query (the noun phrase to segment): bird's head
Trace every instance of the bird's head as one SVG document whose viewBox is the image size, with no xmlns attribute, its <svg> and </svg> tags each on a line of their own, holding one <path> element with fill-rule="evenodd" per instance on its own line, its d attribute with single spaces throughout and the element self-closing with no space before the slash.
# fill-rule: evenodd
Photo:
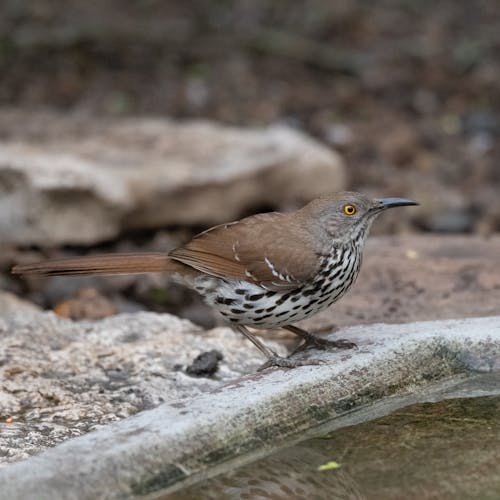
<svg viewBox="0 0 500 500">
<path fill-rule="evenodd" d="M 356 192 L 343 192 L 332 195 L 325 195 L 313 201 L 302 209 L 311 216 L 317 229 L 327 233 L 325 237 L 342 240 L 351 240 L 363 242 L 367 235 L 373 221 L 380 213 L 390 208 L 403 206 L 418 205 L 415 201 L 403 198 L 387 198 L 373 199 Z"/>
</svg>

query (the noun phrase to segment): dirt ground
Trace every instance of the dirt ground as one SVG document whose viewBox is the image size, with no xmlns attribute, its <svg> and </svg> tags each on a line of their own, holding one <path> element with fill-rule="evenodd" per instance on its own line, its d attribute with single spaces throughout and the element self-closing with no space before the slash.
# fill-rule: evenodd
<svg viewBox="0 0 500 500">
<path fill-rule="evenodd" d="M 429 1 L 383 0 L 379 2 L 304 0 L 292 2 L 269 0 L 217 0 L 120 2 L 113 0 L 94 2 L 45 0 L 0 3 L 0 105 L 29 109 L 50 108 L 116 116 L 141 114 L 171 116 L 179 119 L 202 117 L 238 125 L 258 125 L 283 122 L 303 130 L 340 151 L 347 161 L 351 188 L 371 193 L 413 197 L 423 204 L 410 227 L 400 225 L 396 216 L 377 225 L 376 233 L 420 232 L 489 234 L 500 230 L 500 140 L 500 3 L 495 0 L 471 2 L 460 0 Z M 196 298 L 188 301 L 182 292 L 166 297 L 161 286 L 145 286 L 132 283 L 122 295 L 124 308 L 135 309 L 138 303 L 161 309 L 196 303 Z M 53 306 L 65 295 L 60 290 L 50 299 L 38 289 L 9 281 L 7 287 L 44 305 Z"/>
</svg>

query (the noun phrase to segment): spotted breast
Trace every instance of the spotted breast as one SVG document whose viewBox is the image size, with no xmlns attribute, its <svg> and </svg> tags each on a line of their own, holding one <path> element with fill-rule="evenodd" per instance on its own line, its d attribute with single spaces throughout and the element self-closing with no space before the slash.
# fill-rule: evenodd
<svg viewBox="0 0 500 500">
<path fill-rule="evenodd" d="M 227 320 L 234 324 L 250 326 L 257 328 L 277 328 L 309 317 L 326 308 L 342 297 L 354 282 L 361 266 L 361 255 L 360 245 L 350 241 L 348 244 L 334 244 L 329 252 L 321 256 L 319 270 L 310 281 L 301 286 L 288 290 L 269 290 L 258 285 L 247 281 L 220 279 L 201 276 L 196 279 L 195 287 L 205 298 L 206 302 L 217 310 Z"/>
</svg>

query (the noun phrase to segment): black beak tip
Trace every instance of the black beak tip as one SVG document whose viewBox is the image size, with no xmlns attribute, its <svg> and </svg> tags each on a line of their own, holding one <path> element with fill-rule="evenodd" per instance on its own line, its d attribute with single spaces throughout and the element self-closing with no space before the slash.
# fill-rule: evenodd
<svg viewBox="0 0 500 500">
<path fill-rule="evenodd" d="M 379 200 L 378 199 L 379 204 L 378 206 L 382 209 L 397 207 L 402 206 L 417 206 L 420 204 L 413 200 L 402 198 L 384 198 Z"/>
</svg>

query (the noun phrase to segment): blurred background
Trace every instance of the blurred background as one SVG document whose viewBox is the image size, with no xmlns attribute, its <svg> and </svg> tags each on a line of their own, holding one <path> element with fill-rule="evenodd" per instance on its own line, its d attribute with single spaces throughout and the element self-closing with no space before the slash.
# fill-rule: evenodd
<svg viewBox="0 0 500 500">
<path fill-rule="evenodd" d="M 70 317 L 89 317 L 102 307 L 101 316 L 116 310 L 156 309 L 178 312 L 203 324 L 207 321 L 195 297 L 173 286 L 166 291 L 163 277 L 63 280 L 35 282 L 12 279 L 6 271 L 12 263 L 46 257 L 106 251 L 168 250 L 208 225 L 263 210 L 294 208 L 315 192 L 308 187 L 296 170 L 312 168 L 310 163 L 332 163 L 328 185 L 362 191 L 375 196 L 407 196 L 422 202 L 419 210 L 396 211 L 379 221 L 374 229 L 379 234 L 419 232 L 491 234 L 500 231 L 500 3 L 495 0 L 470 1 L 388 0 L 379 1 L 271 0 L 155 0 L 82 2 L 73 0 L 2 1 L 0 5 L 0 183 L 2 193 L 3 287 Z M 175 155 L 177 174 L 164 183 L 187 179 L 195 187 L 209 170 L 204 161 L 220 175 L 227 174 L 235 149 L 245 151 L 246 139 L 233 138 L 234 127 L 267 127 L 299 134 L 265 139 L 258 150 L 261 163 L 288 163 L 264 158 L 288 143 L 305 141 L 301 150 L 287 150 L 291 161 L 300 154 L 311 162 L 296 165 L 293 176 L 282 167 L 279 180 L 249 175 L 250 166 L 245 163 L 243 179 L 262 190 L 299 178 L 301 184 L 286 188 L 289 195 L 246 197 L 231 184 L 227 197 L 217 191 L 214 215 L 171 218 L 155 217 L 171 207 L 149 207 L 137 215 L 147 198 L 144 178 L 138 190 L 144 190 L 141 203 L 120 211 L 118 227 L 95 236 L 86 225 L 127 204 L 121 191 L 90 219 L 96 203 L 82 189 L 65 191 L 90 163 L 93 169 L 102 160 L 114 173 L 119 162 L 130 170 L 149 157 L 158 170 L 144 170 L 144 176 L 165 175 Z M 34 231 L 36 212 L 18 217 L 27 203 L 40 208 L 49 196 L 56 215 L 68 218 L 71 231 L 82 238 L 68 238 L 50 222 Z M 203 128 L 190 133 L 176 129 L 190 119 L 213 120 L 230 128 L 217 129 L 215 139 Z M 246 201 L 223 217 L 226 199 L 240 196 Z M 91 214 L 84 224 L 68 215 L 73 208 Z M 70 157 L 83 162 L 65 177 L 65 161 Z M 194 190 L 183 186 L 172 199 L 185 201 Z M 49 169 L 63 184 L 46 188 Z M 68 302 L 83 286 L 86 299 Z M 24 224 L 26 230 L 19 236 L 13 228 Z M 180 142 L 186 143 L 182 155 L 177 148 Z M 97 172 L 87 183 L 99 182 Z M 213 191 L 213 178 L 207 183 Z"/>
</svg>

